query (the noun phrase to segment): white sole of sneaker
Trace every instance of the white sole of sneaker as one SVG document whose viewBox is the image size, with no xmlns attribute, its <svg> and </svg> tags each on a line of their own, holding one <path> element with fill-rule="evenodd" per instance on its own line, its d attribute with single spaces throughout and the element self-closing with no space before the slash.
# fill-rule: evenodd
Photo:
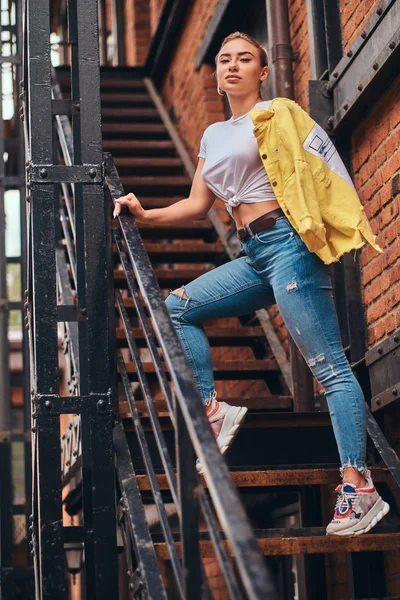
<svg viewBox="0 0 400 600">
<path fill-rule="evenodd" d="M 379 498 L 375 504 L 359 523 L 357 523 L 354 527 L 350 528 L 340 531 L 327 532 L 327 535 L 338 535 L 342 536 L 349 535 L 358 535 L 369 532 L 388 512 L 389 512 L 390 508 L 389 504 L 385 502 L 382 498 Z"/>
<path fill-rule="evenodd" d="M 224 455 L 230 447 L 236 436 L 248 410 L 248 407 L 236 407 L 232 406 L 225 416 L 223 425 L 217 439 L 217 443 L 219 447 L 221 454 Z M 199 460 L 196 464 L 196 468 L 199 474 L 203 474 L 204 470 Z M 219 440 L 223 440 L 221 445 Z"/>
<path fill-rule="evenodd" d="M 248 410 L 247 407 L 238 407 L 232 406 L 225 416 L 222 427 L 217 439 L 217 443 L 220 449 L 222 455 L 226 453 L 236 436 Z"/>
</svg>

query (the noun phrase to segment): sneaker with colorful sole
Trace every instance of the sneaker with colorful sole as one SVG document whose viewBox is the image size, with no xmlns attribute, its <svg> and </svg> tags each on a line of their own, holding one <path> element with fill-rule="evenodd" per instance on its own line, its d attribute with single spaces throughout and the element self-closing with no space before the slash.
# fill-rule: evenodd
<svg viewBox="0 0 400 600">
<path fill-rule="evenodd" d="M 357 535 L 366 533 L 372 529 L 388 512 L 390 508 L 388 504 L 380 497 L 372 481 L 370 471 L 365 472 L 366 485 L 362 488 L 358 488 L 353 484 L 344 482 L 335 489 L 338 495 L 333 518 L 326 530 L 327 535 Z"/>
<path fill-rule="evenodd" d="M 214 393 L 210 402 L 206 404 L 207 416 L 216 438 L 217 443 L 220 450 L 221 454 L 225 454 L 231 445 L 236 436 L 248 410 L 247 407 L 242 407 L 232 406 L 225 402 L 218 402 L 216 399 L 216 393 Z M 199 473 L 204 472 L 198 458 L 196 462 L 196 467 Z"/>
</svg>

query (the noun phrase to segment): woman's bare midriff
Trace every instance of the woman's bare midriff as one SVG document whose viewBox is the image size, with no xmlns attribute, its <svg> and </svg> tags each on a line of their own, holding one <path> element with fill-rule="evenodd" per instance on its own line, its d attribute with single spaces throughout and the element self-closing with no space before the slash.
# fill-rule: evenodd
<svg viewBox="0 0 400 600">
<path fill-rule="evenodd" d="M 267 213 L 280 207 L 279 203 L 275 199 L 270 201 L 261 202 L 253 203 L 243 203 L 238 206 L 233 208 L 232 213 L 233 218 L 236 224 L 237 230 L 243 227 L 250 222 L 260 216 Z"/>
</svg>

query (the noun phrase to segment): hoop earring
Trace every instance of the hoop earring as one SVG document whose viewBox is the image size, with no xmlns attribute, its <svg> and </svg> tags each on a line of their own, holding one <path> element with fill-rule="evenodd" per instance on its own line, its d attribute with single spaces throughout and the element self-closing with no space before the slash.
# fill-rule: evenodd
<svg viewBox="0 0 400 600">
<path fill-rule="evenodd" d="M 225 93 L 225 91 L 221 90 L 221 89 L 218 85 L 217 88 L 217 93 L 221 96 L 223 96 Z"/>
</svg>

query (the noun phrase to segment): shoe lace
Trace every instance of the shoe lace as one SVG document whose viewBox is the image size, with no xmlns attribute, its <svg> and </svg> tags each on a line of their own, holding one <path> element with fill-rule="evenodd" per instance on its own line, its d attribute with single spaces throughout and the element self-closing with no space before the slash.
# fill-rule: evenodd
<svg viewBox="0 0 400 600">
<path fill-rule="evenodd" d="M 350 507 L 356 512 L 360 498 L 360 495 L 356 491 L 352 492 L 344 491 L 343 484 L 340 489 L 337 490 L 338 497 L 337 498 L 335 508 L 335 513 L 338 509 L 339 514 L 341 512 L 343 507 Z"/>
<path fill-rule="evenodd" d="M 212 405 L 212 408 L 217 401 L 217 392 L 214 390 L 209 400 L 205 402 L 205 406 L 207 407 L 208 410 Z"/>
</svg>

